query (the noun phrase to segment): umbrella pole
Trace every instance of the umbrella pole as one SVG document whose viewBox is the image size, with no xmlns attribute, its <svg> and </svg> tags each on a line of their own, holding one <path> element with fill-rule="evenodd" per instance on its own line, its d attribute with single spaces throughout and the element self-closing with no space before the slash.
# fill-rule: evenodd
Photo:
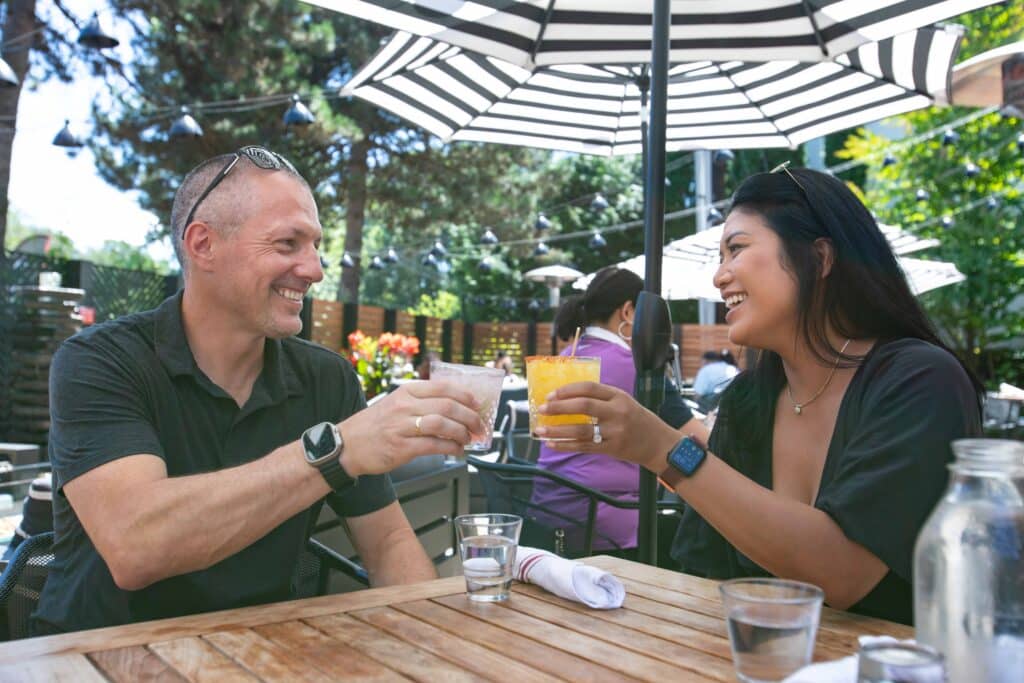
<svg viewBox="0 0 1024 683">
<path fill-rule="evenodd" d="M 654 0 L 653 7 L 651 75 L 651 111 L 645 150 L 646 157 L 644 222 L 645 228 L 645 291 L 660 299 L 662 274 L 662 251 L 664 240 L 665 154 L 669 35 L 671 16 L 669 0 Z M 638 560 L 654 566 L 657 562 L 657 480 L 655 474 L 641 468 L 639 486 Z M 637 367 L 637 398 L 648 408 L 656 411 L 664 394 L 664 367 Z M 638 311 L 633 329 L 650 329 L 650 325 L 639 319 L 642 312 Z M 662 300 L 661 304 L 667 310 L 667 304 Z"/>
</svg>

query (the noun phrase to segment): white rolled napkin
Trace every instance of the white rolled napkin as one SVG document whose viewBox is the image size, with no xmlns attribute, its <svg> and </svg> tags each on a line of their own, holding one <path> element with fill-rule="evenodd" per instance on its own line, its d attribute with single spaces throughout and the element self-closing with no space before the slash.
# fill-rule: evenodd
<svg viewBox="0 0 1024 683">
<path fill-rule="evenodd" d="M 562 598 L 579 602 L 596 609 L 614 609 L 622 606 L 625 595 L 625 588 L 618 579 L 608 572 L 557 556 L 547 551 L 519 545 L 517 549 L 513 575 L 516 580 L 535 584 Z"/>
<path fill-rule="evenodd" d="M 858 659 L 857 654 L 840 659 L 813 664 L 803 668 L 786 678 L 782 683 L 857 683 L 858 675 Z M 877 643 L 892 642 L 914 643 L 913 640 L 900 641 L 889 636 L 860 636 L 858 640 L 861 646 Z M 913 683 L 942 683 L 942 679 L 935 677 L 929 671 Z"/>
</svg>

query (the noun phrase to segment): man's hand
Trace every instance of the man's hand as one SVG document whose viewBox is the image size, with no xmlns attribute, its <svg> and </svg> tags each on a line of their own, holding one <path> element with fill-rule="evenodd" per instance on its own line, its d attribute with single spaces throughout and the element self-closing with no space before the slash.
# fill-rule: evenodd
<svg viewBox="0 0 1024 683">
<path fill-rule="evenodd" d="M 340 462 L 351 477 L 389 472 L 419 456 L 442 454 L 460 456 L 471 437 L 471 432 L 491 429 L 491 425 L 482 425 L 477 402 L 471 393 L 455 384 L 441 379 L 404 385 L 382 400 L 350 417 L 338 425 L 346 445 Z"/>
</svg>

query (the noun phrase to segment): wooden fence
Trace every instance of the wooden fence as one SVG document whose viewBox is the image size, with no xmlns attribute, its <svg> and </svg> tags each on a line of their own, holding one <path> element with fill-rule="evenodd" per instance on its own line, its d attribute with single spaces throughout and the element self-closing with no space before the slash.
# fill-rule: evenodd
<svg viewBox="0 0 1024 683">
<path fill-rule="evenodd" d="M 433 351 L 445 360 L 481 365 L 495 357 L 497 350 L 505 350 L 512 359 L 515 373 L 524 374 L 524 356 L 552 353 L 551 322 L 487 322 L 467 323 L 457 320 L 442 320 L 374 306 L 346 304 L 329 300 L 306 299 L 303 337 L 337 352 L 348 348 L 348 334 L 358 329 L 367 336 L 376 336 L 384 332 L 396 332 L 407 335 L 415 335 L 421 341 L 421 355 Z M 683 377 L 692 378 L 700 366 L 704 351 L 730 349 L 742 368 L 748 362 L 742 348 L 729 343 L 727 325 L 711 325 L 681 324 L 673 326 L 673 339 L 680 346 Z M 560 352 L 568 344 L 556 339 L 555 352 Z"/>
</svg>

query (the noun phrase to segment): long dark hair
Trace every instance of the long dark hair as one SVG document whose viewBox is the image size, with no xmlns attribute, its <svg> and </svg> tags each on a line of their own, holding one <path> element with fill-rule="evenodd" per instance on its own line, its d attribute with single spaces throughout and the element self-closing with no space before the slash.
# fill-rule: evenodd
<svg viewBox="0 0 1024 683">
<path fill-rule="evenodd" d="M 573 338 L 577 327 L 585 327 L 595 322 L 606 322 L 616 310 L 628 301 L 635 303 L 638 296 L 643 287 L 643 280 L 633 272 L 614 266 L 608 266 L 598 271 L 584 293 L 565 299 L 556 312 L 554 321 L 557 337 L 566 341 Z"/>
<path fill-rule="evenodd" d="M 942 342 L 911 290 L 896 258 L 872 215 L 843 182 L 823 172 L 797 168 L 782 172 L 757 174 L 746 179 L 735 192 L 730 210 L 758 215 L 780 238 L 782 264 L 797 281 L 798 330 L 810 351 L 826 365 L 838 361 L 842 367 L 852 367 L 864 359 L 860 356 L 843 354 L 831 344 L 826 331 L 832 328 L 843 338 L 873 338 L 880 342 L 914 337 L 954 353 Z M 722 429 L 723 435 L 743 441 L 719 446 L 724 452 L 740 452 L 771 437 L 771 412 L 764 408 L 773 404 L 786 381 L 781 357 L 776 353 L 762 349 L 753 368 L 737 377 L 723 393 L 721 415 L 744 429 Z M 828 277 L 821 278 L 824 266 L 816 241 L 823 238 L 831 244 L 832 262 Z M 983 389 L 980 380 L 960 361 L 979 394 L 979 406 Z"/>
</svg>

